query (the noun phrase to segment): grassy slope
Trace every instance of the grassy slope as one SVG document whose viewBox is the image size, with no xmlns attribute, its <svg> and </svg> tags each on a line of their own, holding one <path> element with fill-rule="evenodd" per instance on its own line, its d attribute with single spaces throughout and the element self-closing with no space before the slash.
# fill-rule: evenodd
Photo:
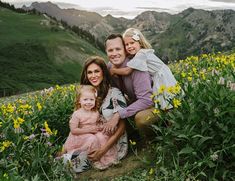
<svg viewBox="0 0 235 181">
<path fill-rule="evenodd" d="M 38 89 L 51 86 L 57 84 L 64 84 L 79 81 L 80 73 L 83 62 L 89 55 L 98 55 L 105 56 L 102 52 L 98 50 L 90 44 L 69 31 L 61 29 L 55 22 L 49 21 L 43 16 L 16 13 L 0 7 L 0 78 L 0 92 L 4 88 L 9 88 L 12 93 L 21 92 Z"/>
</svg>

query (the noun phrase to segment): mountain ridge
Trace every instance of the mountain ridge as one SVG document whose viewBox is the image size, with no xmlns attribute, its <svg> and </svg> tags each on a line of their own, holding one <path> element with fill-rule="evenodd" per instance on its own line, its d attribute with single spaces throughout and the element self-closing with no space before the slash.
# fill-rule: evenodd
<svg viewBox="0 0 235 181">
<path fill-rule="evenodd" d="M 103 17 L 97 13 L 81 10 L 61 9 L 56 5 L 50 2 L 44 3 L 32 3 L 31 6 L 25 9 L 35 9 L 41 13 L 45 13 L 55 18 L 59 21 L 63 20 L 71 26 L 76 26 L 89 32 L 100 41 L 104 42 L 105 38 L 111 33 L 123 33 L 126 28 L 133 27 L 140 29 L 150 42 L 157 53 L 160 57 L 167 56 L 172 60 L 184 58 L 189 55 L 197 55 L 201 53 L 209 53 L 215 51 L 226 51 L 235 47 L 235 39 L 234 35 L 235 29 L 235 11 L 231 10 L 218 10 L 208 11 L 199 9 L 189 8 L 179 13 L 174 15 L 164 12 L 146 11 L 137 16 L 133 19 L 118 18 L 108 15 Z M 54 13 L 56 8 L 57 12 Z"/>
<path fill-rule="evenodd" d="M 105 57 L 104 53 L 89 42 L 86 35 L 83 37 L 76 34 L 70 30 L 65 28 L 58 22 L 45 15 L 42 15 L 30 13 L 16 12 L 4 7 L 4 4 L 0 4 L 0 40 L 0 97 L 46 88 L 51 86 L 79 82 L 81 69 L 86 58 L 92 55 L 99 55 Z"/>
</svg>

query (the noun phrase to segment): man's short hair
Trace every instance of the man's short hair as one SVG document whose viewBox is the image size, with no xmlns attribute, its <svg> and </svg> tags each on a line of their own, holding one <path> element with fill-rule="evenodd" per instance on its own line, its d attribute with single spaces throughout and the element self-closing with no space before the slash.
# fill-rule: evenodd
<svg viewBox="0 0 235 181">
<path fill-rule="evenodd" d="M 110 34 L 105 40 L 105 49 L 106 47 L 106 43 L 108 40 L 117 39 L 115 38 L 120 38 L 122 41 L 123 46 L 125 47 L 125 44 L 123 38 L 121 34 Z"/>
</svg>

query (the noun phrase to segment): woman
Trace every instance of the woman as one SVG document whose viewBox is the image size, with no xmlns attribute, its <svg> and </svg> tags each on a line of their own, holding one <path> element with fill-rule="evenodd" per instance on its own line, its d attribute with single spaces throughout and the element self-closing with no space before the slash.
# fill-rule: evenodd
<svg viewBox="0 0 235 181">
<path fill-rule="evenodd" d="M 106 121 L 109 121 L 112 117 L 114 113 L 126 106 L 125 98 L 122 94 L 117 88 L 111 87 L 111 77 L 108 70 L 103 58 L 96 56 L 94 56 L 87 59 L 83 68 L 81 76 L 81 84 L 93 85 L 97 89 L 98 93 L 98 97 L 100 97 L 102 104 L 101 103 L 100 113 L 102 114 Z M 115 145 L 118 150 L 117 154 L 118 161 L 124 157 L 127 153 L 128 146 L 127 139 L 127 135 L 125 131 L 125 124 L 123 120 L 117 120 L 118 124 L 116 130 L 113 134 L 110 132 L 113 135 L 109 138 L 108 142 L 99 149 L 93 151 L 88 154 L 89 159 L 93 161 L 97 161 L 110 149 Z"/>
</svg>

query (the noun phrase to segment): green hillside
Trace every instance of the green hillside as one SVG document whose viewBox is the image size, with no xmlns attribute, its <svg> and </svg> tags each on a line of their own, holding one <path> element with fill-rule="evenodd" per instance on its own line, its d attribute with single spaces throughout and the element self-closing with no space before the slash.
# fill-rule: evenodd
<svg viewBox="0 0 235 181">
<path fill-rule="evenodd" d="M 105 56 L 104 53 L 93 46 L 89 43 L 72 32 L 63 28 L 59 23 L 46 16 L 22 13 L 17 13 L 7 9 L 0 7 L 0 77 L 0 97 L 4 94 L 7 95 L 39 89 L 58 84 L 65 84 L 79 81 L 81 68 L 85 59 L 91 55 L 98 55 Z"/>
</svg>

